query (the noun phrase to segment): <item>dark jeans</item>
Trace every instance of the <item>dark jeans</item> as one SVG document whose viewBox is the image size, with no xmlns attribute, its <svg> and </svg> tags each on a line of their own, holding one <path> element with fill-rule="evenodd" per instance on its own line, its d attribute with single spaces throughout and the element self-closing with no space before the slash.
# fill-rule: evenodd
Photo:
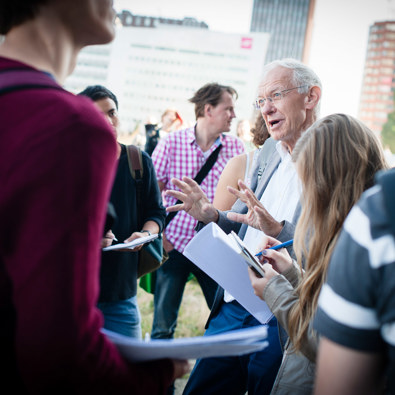
<svg viewBox="0 0 395 395">
<path fill-rule="evenodd" d="M 218 284 L 202 271 L 188 259 L 178 251 L 172 250 L 169 254 L 169 258 L 156 272 L 156 282 L 154 298 L 154 316 L 151 337 L 159 339 L 173 338 L 177 322 L 178 313 L 182 298 L 185 286 L 191 273 L 195 276 L 201 287 L 208 307 L 211 308 L 218 285 Z"/>
<path fill-rule="evenodd" d="M 248 391 L 249 395 L 255 394 L 264 395 L 270 393 L 282 360 L 282 352 L 278 335 L 277 318 L 272 318 L 268 325 L 268 347 L 261 351 L 241 356 L 198 359 L 184 390 L 184 395 L 212 395 L 216 394 L 243 395 Z M 212 335 L 234 330 L 260 325 L 262 325 L 237 302 L 223 303 L 218 314 L 211 319 L 205 335 Z"/>
</svg>

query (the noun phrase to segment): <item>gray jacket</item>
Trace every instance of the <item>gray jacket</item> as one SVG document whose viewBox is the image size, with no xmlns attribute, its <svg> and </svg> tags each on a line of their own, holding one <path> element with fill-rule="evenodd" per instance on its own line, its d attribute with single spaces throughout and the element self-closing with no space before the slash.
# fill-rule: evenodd
<svg viewBox="0 0 395 395">
<path fill-rule="evenodd" d="M 289 338 L 285 346 L 282 362 L 270 395 L 304 395 L 313 393 L 316 353 L 318 344 L 319 343 L 310 325 L 310 334 L 303 344 L 302 353 L 294 351 Z M 300 271 L 295 265 L 281 275 L 273 277 L 268 283 L 264 290 L 263 295 L 265 301 L 277 319 L 279 324 L 288 332 L 288 313 L 298 298 L 296 294 L 295 289 L 300 280 Z"/>
<path fill-rule="evenodd" d="M 257 166 L 253 169 L 252 176 L 251 188 L 254 192 L 257 198 L 260 199 L 270 180 L 280 163 L 280 156 L 275 147 L 277 141 L 269 138 L 262 147 L 257 162 Z M 225 233 L 229 233 L 233 230 L 243 239 L 245 235 L 248 225 L 239 223 L 232 221 L 227 218 L 227 212 L 223 212 L 219 211 L 219 218 L 217 223 L 219 227 L 223 229 Z M 283 228 L 279 235 L 276 237 L 279 241 L 284 242 L 293 238 L 295 226 L 300 214 L 300 205 L 298 203 L 292 223 L 287 221 L 283 221 Z M 211 318 L 217 314 L 223 302 L 224 290 L 219 286 L 206 326 L 206 329 Z M 248 210 L 247 206 L 239 200 L 237 200 L 230 211 L 245 214 Z M 199 222 L 197 228 L 198 231 L 205 225 Z M 288 251 L 293 254 L 292 248 Z"/>
</svg>

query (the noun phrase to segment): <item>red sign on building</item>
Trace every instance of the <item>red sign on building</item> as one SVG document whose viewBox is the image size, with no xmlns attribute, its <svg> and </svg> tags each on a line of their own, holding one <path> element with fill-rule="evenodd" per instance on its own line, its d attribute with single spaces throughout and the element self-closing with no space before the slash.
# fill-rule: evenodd
<svg viewBox="0 0 395 395">
<path fill-rule="evenodd" d="M 241 48 L 250 49 L 252 48 L 253 39 L 249 37 L 242 37 L 241 40 Z"/>
</svg>

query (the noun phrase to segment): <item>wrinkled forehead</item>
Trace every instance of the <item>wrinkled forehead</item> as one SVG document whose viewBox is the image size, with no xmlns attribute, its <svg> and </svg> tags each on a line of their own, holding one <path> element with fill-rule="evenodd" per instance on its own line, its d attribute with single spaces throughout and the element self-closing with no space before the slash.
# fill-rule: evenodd
<svg viewBox="0 0 395 395">
<path fill-rule="evenodd" d="M 258 87 L 258 96 L 263 97 L 267 96 L 276 91 L 279 91 L 290 88 L 292 84 L 293 74 L 293 70 L 280 66 L 278 66 L 265 73 L 265 74 Z"/>
</svg>

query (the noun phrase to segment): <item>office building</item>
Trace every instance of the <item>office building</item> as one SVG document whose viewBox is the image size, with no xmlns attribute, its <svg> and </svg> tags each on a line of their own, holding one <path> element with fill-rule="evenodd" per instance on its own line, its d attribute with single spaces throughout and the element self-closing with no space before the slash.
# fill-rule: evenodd
<svg viewBox="0 0 395 395">
<path fill-rule="evenodd" d="M 394 110 L 395 70 L 395 21 L 384 21 L 375 23 L 370 27 L 369 32 L 368 44 L 364 69 L 362 89 L 359 108 L 359 117 L 365 124 L 380 136 L 382 128 L 387 119 L 387 115 Z"/>
<path fill-rule="evenodd" d="M 133 131 L 138 124 L 143 125 L 149 118 L 160 122 L 160 116 L 166 108 L 172 107 L 177 109 L 187 124 L 193 124 L 195 120 L 194 107 L 188 100 L 198 88 L 209 82 L 216 82 L 234 87 L 239 95 L 235 108 L 238 119 L 255 119 L 253 105 L 260 79 L 268 42 L 268 34 L 261 33 L 237 34 L 220 33 L 203 28 L 194 28 L 179 26 L 163 26 L 159 28 L 135 27 L 119 27 L 114 41 L 109 45 L 89 47 L 80 52 L 75 71 L 66 81 L 66 88 L 73 92 L 80 92 L 86 85 L 101 84 L 113 90 L 119 99 L 121 123 L 125 132 Z M 237 127 L 235 119 L 233 127 Z"/>
<path fill-rule="evenodd" d="M 265 63 L 282 58 L 291 57 L 302 61 L 308 63 L 313 23 L 313 17 L 315 4 L 315 0 L 254 0 L 251 23 L 251 32 L 265 32 L 270 33 L 270 38 Z"/>
<path fill-rule="evenodd" d="M 117 15 L 118 18 L 122 26 L 127 27 L 157 28 L 163 26 L 189 27 L 194 28 L 199 28 L 208 29 L 208 25 L 204 22 L 198 22 L 195 18 L 185 17 L 181 20 L 180 19 L 157 17 L 152 16 L 136 15 L 132 14 L 129 10 L 124 10 Z"/>
</svg>

